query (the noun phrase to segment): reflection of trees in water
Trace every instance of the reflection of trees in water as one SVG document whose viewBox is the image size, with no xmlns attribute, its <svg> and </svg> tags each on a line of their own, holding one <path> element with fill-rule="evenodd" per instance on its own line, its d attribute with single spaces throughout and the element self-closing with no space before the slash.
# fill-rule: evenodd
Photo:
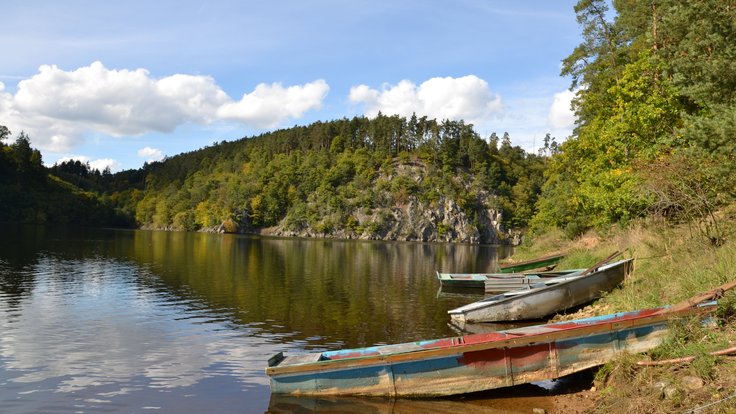
<svg viewBox="0 0 736 414">
<path fill-rule="evenodd" d="M 134 247 L 136 261 L 149 265 L 173 291 L 185 296 L 203 298 L 212 310 L 225 312 L 240 324 L 257 324 L 270 334 L 281 334 L 319 346 L 337 342 L 339 346 L 359 346 L 377 343 L 415 340 L 452 333 L 446 326 L 446 307 L 436 299 L 437 282 L 434 274 L 437 269 L 457 269 L 461 271 L 486 271 L 495 265 L 495 248 L 485 246 L 403 243 L 362 242 L 331 240 L 255 238 L 225 235 L 153 232 L 136 232 Z"/>
<path fill-rule="evenodd" d="M 10 277 L 4 272 L 0 279 L 0 291 L 11 298 L 20 298 L 32 291 L 35 275 L 17 270 L 38 263 L 40 252 L 73 262 L 91 257 L 136 264 L 142 270 L 134 277 L 135 283 L 189 304 L 193 308 L 219 314 L 241 326 L 258 326 L 265 335 L 283 335 L 290 339 L 307 341 L 307 346 L 360 346 L 378 343 L 407 341 L 454 334 L 447 326 L 447 309 L 464 304 L 464 298 L 438 298 L 435 271 L 481 272 L 495 269 L 496 248 L 487 246 L 392 242 L 364 242 L 334 240 L 257 238 L 228 235 L 173 232 L 88 230 L 38 230 L 35 236 L 24 230 L 12 236 L 20 242 L 14 244 L 3 238 L 2 269 L 11 265 Z"/>
<path fill-rule="evenodd" d="M 42 249 L 42 243 L 45 238 L 45 231 L 44 227 L 13 225 L 1 225 L 0 230 L 3 235 L 0 239 L 0 300 L 6 305 L 0 308 L 8 311 L 19 308 L 25 298 L 33 292 L 36 284 L 35 273 L 31 271 L 39 261 L 39 253 Z M 7 317 L 11 317 L 10 311 Z"/>
</svg>

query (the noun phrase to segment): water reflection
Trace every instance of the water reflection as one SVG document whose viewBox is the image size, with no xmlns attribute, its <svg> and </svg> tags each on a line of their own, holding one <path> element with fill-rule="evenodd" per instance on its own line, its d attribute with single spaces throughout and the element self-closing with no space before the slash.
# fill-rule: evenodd
<svg viewBox="0 0 736 414">
<path fill-rule="evenodd" d="M 381 243 L 319 240 L 256 239 L 247 237 L 153 232 L 134 232 L 135 260 L 144 265 L 149 265 L 167 286 L 186 298 L 193 293 L 204 297 L 210 308 L 228 313 L 240 323 L 261 323 L 263 329 L 315 347 L 356 346 L 415 340 L 452 333 L 446 326 L 446 311 L 451 304 L 465 304 L 468 298 L 437 299 L 434 295 L 437 285 L 435 274 L 436 269 L 455 268 L 476 272 L 494 266 L 496 249 L 491 247 L 401 243 Z"/>
<path fill-rule="evenodd" d="M 268 410 L 268 414 L 301 414 L 316 413 L 329 414 L 352 413 L 377 414 L 391 414 L 395 413 L 410 414 L 468 413 L 497 414 L 513 412 L 506 409 L 500 409 L 478 404 L 448 400 L 400 400 L 373 398 L 316 398 L 277 396 L 272 396 Z"/>
<path fill-rule="evenodd" d="M 468 302 L 466 297 L 438 297 L 435 270 L 486 271 L 495 267 L 496 249 L 485 246 L 274 239 L 187 233 L 8 227 L 1 229 L 5 237 L 0 237 L 0 412 L 57 412 L 106 410 L 131 412 L 159 408 L 176 412 L 232 412 L 232 407 L 245 407 L 242 412 L 263 412 L 269 405 L 268 381 L 263 371 L 267 358 L 278 351 L 297 352 L 408 341 L 454 335 L 447 323 L 446 310 Z"/>
<path fill-rule="evenodd" d="M 41 257 L 32 271 L 36 276 L 36 284 L 31 294 L 23 297 L 16 304 L 0 301 L 0 357 L 4 370 L 0 383 L 2 401 L 8 402 L 6 385 L 21 387 L 23 395 L 68 393 L 69 397 L 83 392 L 90 401 L 105 402 L 144 390 L 177 389 L 196 396 L 196 386 L 214 378 L 227 383 L 237 391 L 250 388 L 266 389 L 268 383 L 262 372 L 263 359 L 281 347 L 252 335 L 258 329 L 245 326 L 235 327 L 191 302 L 180 302 L 167 292 L 136 283 L 137 277 L 150 278 L 132 265 L 108 260 L 62 261 L 49 257 Z"/>
</svg>

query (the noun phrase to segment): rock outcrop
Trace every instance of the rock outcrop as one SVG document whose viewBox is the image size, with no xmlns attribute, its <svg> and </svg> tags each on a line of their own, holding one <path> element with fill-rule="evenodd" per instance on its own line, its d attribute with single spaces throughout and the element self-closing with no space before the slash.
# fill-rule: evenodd
<svg viewBox="0 0 736 414">
<path fill-rule="evenodd" d="M 390 208 L 374 209 L 369 213 L 362 208 L 353 212 L 356 225 L 351 228 L 344 227 L 321 231 L 305 224 L 297 227 L 288 227 L 282 223 L 277 226 L 261 229 L 250 228 L 244 221 L 237 232 L 244 233 L 255 233 L 267 235 L 287 237 L 307 237 L 376 240 L 439 242 L 454 242 L 476 244 L 482 243 L 495 244 L 512 243 L 516 238 L 511 237 L 501 226 L 501 212 L 491 208 L 479 208 L 473 211 L 475 217 L 471 217 L 452 199 L 444 198 L 433 205 L 424 205 L 415 198 L 411 198 L 407 203 Z M 226 232 L 223 225 L 209 231 Z"/>
<path fill-rule="evenodd" d="M 494 195 L 487 191 L 474 191 L 475 199 L 463 206 L 450 196 L 435 196 L 433 201 L 428 201 L 414 190 L 413 194 L 398 197 L 377 191 L 375 195 L 378 200 L 373 207 L 356 207 L 329 219 L 325 217 L 315 223 L 308 223 L 304 220 L 295 223 L 284 218 L 277 226 L 257 229 L 250 225 L 247 212 L 237 214 L 241 218 L 204 231 L 221 232 L 254 233 L 274 236 L 406 241 L 505 244 L 518 244 L 521 236 L 506 231 L 502 225 L 502 212 L 494 207 L 497 203 Z M 390 166 L 390 173 L 381 172 L 378 177 L 385 182 L 400 180 L 417 183 L 415 188 L 422 188 L 422 183 L 428 176 L 427 168 L 420 162 L 403 162 Z M 467 190 L 470 184 L 454 179 L 458 188 Z"/>
</svg>

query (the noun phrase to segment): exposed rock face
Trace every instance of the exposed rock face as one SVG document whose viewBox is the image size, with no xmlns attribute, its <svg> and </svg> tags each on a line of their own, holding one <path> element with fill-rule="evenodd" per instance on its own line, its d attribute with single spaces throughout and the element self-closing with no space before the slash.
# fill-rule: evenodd
<svg viewBox="0 0 736 414">
<path fill-rule="evenodd" d="M 510 243 L 513 239 L 506 234 L 501 225 L 501 213 L 493 209 L 482 208 L 475 211 L 475 219 L 470 217 L 451 199 L 444 198 L 434 206 L 422 204 L 413 196 L 406 204 L 386 209 L 375 209 L 369 213 L 362 210 L 355 211 L 353 215 L 359 224 L 356 228 L 339 228 L 323 233 L 305 225 L 296 229 L 288 229 L 281 225 L 260 230 L 261 234 L 290 237 L 318 237 L 373 240 L 420 241 L 429 242 L 455 242 L 476 244 L 481 243 L 497 244 Z"/>
<path fill-rule="evenodd" d="M 371 207 L 355 207 L 330 216 L 329 212 L 316 223 L 298 222 L 288 222 L 284 218 L 277 226 L 261 229 L 253 228 L 248 221 L 248 213 L 239 213 L 239 222 L 230 221 L 204 231 L 251 233 L 288 237 L 308 237 L 377 240 L 444 242 L 503 244 L 517 244 L 521 241 L 519 233 L 509 233 L 502 226 L 502 213 L 494 207 L 497 203 L 494 195 L 487 191 L 473 191 L 475 199 L 463 208 L 453 197 L 434 194 L 434 201 L 424 201 L 428 197 L 422 197 L 421 188 L 428 188 L 424 185 L 430 173 L 422 162 L 414 161 L 397 162 L 381 171 L 374 184 L 379 181 L 390 183 L 397 179 L 416 184 L 411 193 L 398 196 L 385 189 L 373 192 L 376 200 Z M 456 190 L 468 194 L 470 184 L 463 179 L 455 177 Z"/>
</svg>

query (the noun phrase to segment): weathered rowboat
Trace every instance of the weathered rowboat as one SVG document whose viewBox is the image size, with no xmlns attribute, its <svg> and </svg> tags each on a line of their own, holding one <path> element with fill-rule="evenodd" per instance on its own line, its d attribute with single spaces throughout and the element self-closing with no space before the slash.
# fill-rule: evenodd
<svg viewBox="0 0 736 414">
<path fill-rule="evenodd" d="M 492 322 L 539 319 L 586 303 L 601 297 L 604 292 L 610 291 L 620 284 L 633 269 L 633 259 L 626 259 L 599 267 L 594 271 L 583 276 L 570 278 L 560 283 L 551 284 L 535 289 L 524 289 L 512 291 L 489 297 L 473 303 L 448 311 L 452 319 L 461 322 Z"/>
<path fill-rule="evenodd" d="M 694 315 L 715 310 L 715 301 L 707 304 L 657 308 L 602 316 L 558 323 L 517 328 L 504 331 L 400 344 L 287 356 L 280 353 L 271 358 L 266 369 L 273 394 L 325 396 L 350 395 L 415 397 L 444 396 L 492 389 L 560 377 L 605 363 L 623 352 L 635 353 L 647 351 L 661 343 L 668 331 L 668 321 L 673 318 Z"/>
<path fill-rule="evenodd" d="M 488 280 L 485 282 L 484 291 L 486 293 L 493 293 L 508 292 L 518 290 L 522 290 L 535 289 L 557 284 L 580 277 L 584 277 L 583 273 L 586 269 L 575 269 L 575 271 L 568 273 L 562 273 L 558 276 L 550 277 L 531 277 L 518 280 L 501 281 L 499 280 Z"/>
<path fill-rule="evenodd" d="M 519 262 L 511 263 L 499 264 L 499 269 L 500 273 L 515 273 L 535 269 L 540 269 L 554 265 L 560 261 L 565 257 L 565 253 L 555 254 Z M 545 270 L 551 270 L 550 268 Z"/>
<path fill-rule="evenodd" d="M 443 288 L 458 289 L 485 289 L 486 291 L 501 292 L 527 287 L 534 284 L 544 282 L 544 280 L 561 276 L 569 276 L 583 271 L 586 269 L 571 269 L 565 270 L 523 273 L 443 273 L 437 272 L 437 277 Z"/>
</svg>

